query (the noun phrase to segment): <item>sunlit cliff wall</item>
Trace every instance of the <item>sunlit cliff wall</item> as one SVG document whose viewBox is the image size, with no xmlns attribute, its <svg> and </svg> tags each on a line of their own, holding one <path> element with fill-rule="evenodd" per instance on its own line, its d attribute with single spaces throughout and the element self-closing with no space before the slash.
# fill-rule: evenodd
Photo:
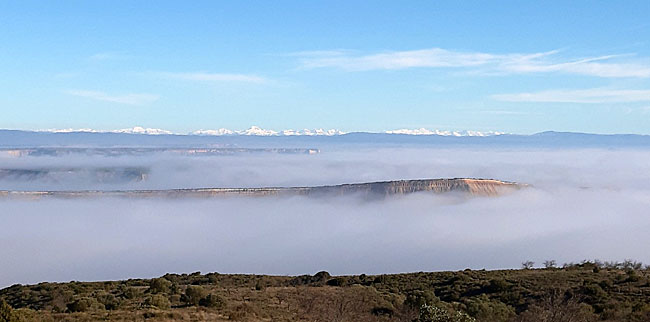
<svg viewBox="0 0 650 322">
<path fill-rule="evenodd" d="M 384 197 L 392 195 L 401 195 L 419 192 L 443 193 L 450 192 L 459 192 L 474 196 L 496 196 L 506 192 L 519 189 L 526 186 L 521 184 L 489 179 L 460 179 L 436 179 L 406 180 L 311 187 L 246 188 L 211 188 L 189 189 L 151 190 L 110 191 L 0 191 L 0 197 L 27 198 L 55 197 L 64 198 L 103 197 L 118 197 L 141 198 L 153 197 L 168 198 L 195 197 L 244 196 L 291 195 L 326 196 L 360 195 L 371 197 Z"/>
</svg>

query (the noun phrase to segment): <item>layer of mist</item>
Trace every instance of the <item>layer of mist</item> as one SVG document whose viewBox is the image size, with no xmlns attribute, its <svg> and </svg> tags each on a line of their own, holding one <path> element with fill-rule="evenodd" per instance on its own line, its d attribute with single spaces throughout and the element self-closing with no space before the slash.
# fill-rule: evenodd
<svg viewBox="0 0 650 322">
<path fill-rule="evenodd" d="M 63 178 L 40 177 L 20 178 L 0 175 L 0 190 L 91 190 L 162 189 L 211 187 L 282 187 L 332 185 L 347 183 L 410 179 L 467 177 L 472 178 L 488 178 L 532 184 L 539 187 L 551 187 L 564 186 L 621 189 L 626 187 L 647 188 L 650 177 L 649 149 L 553 149 L 477 148 L 359 148 L 323 150 L 320 154 L 262 154 L 211 156 L 181 156 L 162 153 L 143 156 L 108 157 L 69 155 L 58 157 L 0 157 L 0 170 L 49 170 L 74 169 Z M 98 180 L 90 174 L 107 171 L 129 175 L 120 180 Z M 133 175 L 133 168 L 146 176 L 145 180 Z"/>
<path fill-rule="evenodd" d="M 571 149 L 368 148 L 355 150 L 331 149 L 316 155 L 255 155 L 204 157 L 170 156 L 97 158 L 55 157 L 0 158 L 0 169 L 133 167 L 149 169 L 147 179 L 138 182 L 108 183 L 82 179 L 78 181 L 0 180 L 1 189 L 129 189 L 213 187 L 303 186 L 404 179 L 454 177 L 479 177 L 529 183 L 532 187 L 499 197 L 469 197 L 459 194 L 436 195 L 421 193 L 372 201 L 352 196 L 329 198 L 277 197 L 164 200 L 114 199 L 63 200 L 51 199 L 36 201 L 0 199 L 0 286 L 44 281 L 101 280 L 159 276 L 167 272 L 217 271 L 227 273 L 303 274 L 326 270 L 333 274 L 384 273 L 438 270 L 516 268 L 524 260 L 539 262 L 552 258 L 561 263 L 586 259 L 621 260 L 627 258 L 650 262 L 646 246 L 650 241 L 650 215 L 650 149 Z"/>
</svg>

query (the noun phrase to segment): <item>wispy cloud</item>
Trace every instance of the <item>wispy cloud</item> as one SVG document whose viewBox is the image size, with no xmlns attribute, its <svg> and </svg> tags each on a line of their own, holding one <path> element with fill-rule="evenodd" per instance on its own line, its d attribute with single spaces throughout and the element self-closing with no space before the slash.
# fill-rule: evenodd
<svg viewBox="0 0 650 322">
<path fill-rule="evenodd" d="M 350 52 L 342 51 L 304 52 L 301 59 L 302 66 L 306 68 L 315 68 L 334 67 L 357 71 L 383 69 L 401 69 L 417 67 L 456 67 L 477 66 L 486 64 L 497 59 L 495 55 L 480 53 L 469 53 L 455 52 L 433 47 L 432 49 L 392 52 L 367 55 L 355 55 Z"/>
<path fill-rule="evenodd" d="M 645 78 L 650 77 L 650 66 L 630 63 L 619 63 L 605 62 L 620 58 L 625 57 L 630 55 L 609 55 L 605 56 L 592 57 L 565 62 L 553 62 L 548 60 L 532 59 L 527 59 L 504 62 L 498 67 L 506 72 L 521 73 L 539 73 L 558 72 L 609 78 L 621 78 L 625 77 L 638 78 Z"/>
<path fill-rule="evenodd" d="M 554 90 L 535 92 L 491 95 L 492 98 L 499 101 L 516 102 L 536 102 L 559 103 L 619 103 L 642 102 L 650 102 L 650 90 L 611 89 L 596 88 L 592 89 L 572 90 Z"/>
<path fill-rule="evenodd" d="M 165 77 L 183 80 L 193 81 L 214 82 L 237 82 L 260 83 L 264 83 L 268 81 L 268 79 L 257 75 L 251 74 L 218 73 L 199 72 L 183 73 L 175 73 L 165 72 L 159 74 Z"/>
<path fill-rule="evenodd" d="M 95 100 L 111 102 L 129 105 L 145 105 L 153 102 L 159 99 L 159 96 L 157 95 L 142 93 L 133 93 L 118 95 L 111 95 L 104 92 L 99 91 L 83 90 L 69 90 L 64 92 L 67 94 L 87 98 Z"/>
<path fill-rule="evenodd" d="M 487 73 L 517 74 L 534 73 L 548 73 L 552 72 L 614 78 L 623 77 L 650 78 L 650 65 L 630 62 L 623 62 L 619 60 L 632 55 L 611 55 L 580 58 L 565 58 L 559 57 L 560 51 L 556 50 L 552 51 L 526 54 L 519 53 L 497 54 L 478 52 L 466 52 L 456 51 L 439 48 L 405 51 L 396 51 L 363 55 L 348 51 L 326 51 L 293 53 L 300 58 L 301 67 L 308 69 L 321 68 L 338 68 L 350 71 L 395 70 L 411 68 L 466 68 Z"/>
</svg>

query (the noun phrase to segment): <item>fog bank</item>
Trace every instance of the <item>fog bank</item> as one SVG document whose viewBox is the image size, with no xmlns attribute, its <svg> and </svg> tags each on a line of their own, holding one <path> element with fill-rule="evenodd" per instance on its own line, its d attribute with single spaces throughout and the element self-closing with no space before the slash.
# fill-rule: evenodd
<svg viewBox="0 0 650 322">
<path fill-rule="evenodd" d="M 614 189 L 650 187 L 650 149 L 571 149 L 459 148 L 371 148 L 343 149 L 323 149 L 319 155 L 262 153 L 226 156 L 182 156 L 163 153 L 145 156 L 97 157 L 85 157 L 74 155 L 59 157 L 0 157 L 0 169 L 55 169 L 60 174 L 43 177 L 0 177 L 0 189 L 11 190 L 162 189 L 210 187 L 256 187 L 333 185 L 347 183 L 408 179 L 468 177 L 489 178 L 526 183 L 541 186 L 604 187 Z M 146 172 L 146 179 L 139 181 L 129 177 L 98 180 L 90 175 L 91 171 L 68 171 L 71 169 L 111 170 L 116 172 L 135 169 Z"/>
<path fill-rule="evenodd" d="M 481 197 L 471 198 L 458 194 L 431 195 L 422 193 L 373 201 L 350 196 L 333 198 L 275 197 L 167 200 L 108 199 L 68 200 L 46 199 L 38 201 L 0 199 L 0 287 L 18 283 L 36 283 L 42 281 L 101 280 L 159 276 L 168 272 L 218 271 L 224 273 L 309 274 L 325 269 L 333 274 L 386 273 L 437 270 L 515 268 L 524 260 L 542 261 L 553 258 L 559 263 L 588 259 L 619 260 L 627 258 L 650 262 L 646 244 L 650 244 L 650 193 L 650 150 L 556 150 L 382 149 L 324 151 L 319 155 L 265 155 L 197 158 L 143 159 L 2 159 L 3 167 L 63 164 L 85 166 L 151 166 L 151 174 L 147 181 L 126 184 L 119 187 L 272 186 L 316 185 L 396 179 L 452 177 L 484 177 L 530 183 L 533 187 L 496 198 Z M 32 183 L 25 184 L 65 187 L 66 182 Z M 16 183 L 4 182 L 6 188 Z"/>
</svg>

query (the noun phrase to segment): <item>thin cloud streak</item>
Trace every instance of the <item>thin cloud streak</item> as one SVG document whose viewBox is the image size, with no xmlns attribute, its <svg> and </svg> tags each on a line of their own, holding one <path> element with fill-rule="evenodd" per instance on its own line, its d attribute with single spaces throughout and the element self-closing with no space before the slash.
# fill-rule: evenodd
<svg viewBox="0 0 650 322">
<path fill-rule="evenodd" d="M 300 58 L 300 64 L 304 69 L 327 68 L 338 68 L 349 71 L 394 70 L 413 68 L 468 68 L 486 74 L 512 74 L 549 73 L 553 72 L 609 78 L 650 78 L 650 66 L 646 65 L 627 62 L 606 62 L 630 55 L 611 55 L 572 59 L 551 58 L 557 57 L 560 51 L 556 50 L 529 54 L 514 53 L 506 54 L 495 54 L 479 52 L 464 52 L 435 48 L 421 50 L 397 51 L 364 55 L 356 55 L 349 51 L 329 51 L 293 53 Z"/>
<path fill-rule="evenodd" d="M 610 103 L 622 103 L 645 102 L 650 102 L 650 90 L 622 90 L 602 89 L 596 88 L 594 89 L 570 90 L 553 90 L 537 92 L 492 95 L 491 98 L 499 101 L 514 102 L 533 102 L 556 103 L 582 103 L 587 104 Z"/>
<path fill-rule="evenodd" d="M 128 105 L 144 105 L 149 104 L 158 100 L 160 96 L 151 94 L 143 93 L 132 93 L 120 95 L 112 95 L 101 91 L 83 90 L 69 90 L 64 92 L 69 95 L 87 98 L 95 100 L 111 102 Z"/>
<path fill-rule="evenodd" d="M 302 66 L 306 68 L 317 68 L 334 67 L 354 71 L 361 71 L 383 69 L 401 69 L 419 67 L 460 67 L 484 65 L 496 59 L 495 55 L 480 53 L 470 53 L 454 52 L 439 48 L 432 48 L 432 49 L 392 52 L 368 55 L 354 56 L 345 51 L 305 52 L 301 61 Z"/>
</svg>

